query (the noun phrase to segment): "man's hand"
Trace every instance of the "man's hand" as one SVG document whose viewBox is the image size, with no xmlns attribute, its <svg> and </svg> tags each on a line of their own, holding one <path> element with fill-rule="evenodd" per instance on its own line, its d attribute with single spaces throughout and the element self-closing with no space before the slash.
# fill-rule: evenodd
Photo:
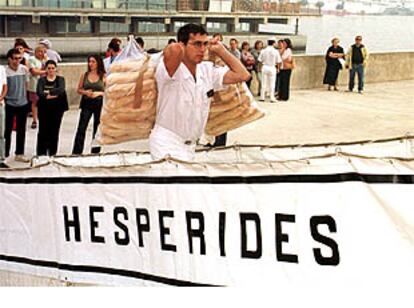
<svg viewBox="0 0 414 308">
<path fill-rule="evenodd" d="M 209 41 L 209 45 L 208 47 L 210 54 L 214 54 L 218 56 L 221 56 L 226 50 L 224 46 L 219 40 L 218 38 L 214 38 Z"/>
</svg>

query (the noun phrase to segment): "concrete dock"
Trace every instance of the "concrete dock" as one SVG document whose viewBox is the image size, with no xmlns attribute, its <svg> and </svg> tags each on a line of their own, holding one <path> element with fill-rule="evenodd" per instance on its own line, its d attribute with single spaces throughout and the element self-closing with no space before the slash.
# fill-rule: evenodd
<svg viewBox="0 0 414 308">
<path fill-rule="evenodd" d="M 287 102 L 270 103 L 270 102 L 259 103 L 268 113 L 265 118 L 228 133 L 228 145 L 235 144 L 302 144 L 332 142 L 355 141 L 369 139 L 378 139 L 405 135 L 409 133 L 414 134 L 414 80 L 393 82 L 367 84 L 364 94 L 350 93 L 342 86 L 339 92 L 329 91 L 321 88 L 309 90 L 291 90 L 291 99 Z M 65 113 L 60 135 L 59 154 L 63 155 L 71 153 L 80 110 L 78 108 L 72 109 Z M 147 141 L 134 141 L 132 142 L 102 147 L 104 152 L 110 152 L 122 150 L 133 150 L 140 151 L 148 149 Z M 37 130 L 30 128 L 31 118 L 29 118 L 27 125 L 26 148 L 25 154 L 30 157 L 35 155 Z M 88 129 L 84 153 L 89 153 L 90 149 L 92 130 L 92 120 Z M 11 167 L 23 167 L 28 165 L 15 162 L 13 155 L 5 160 Z M 11 153 L 14 153 L 15 137 L 13 132 Z"/>
</svg>

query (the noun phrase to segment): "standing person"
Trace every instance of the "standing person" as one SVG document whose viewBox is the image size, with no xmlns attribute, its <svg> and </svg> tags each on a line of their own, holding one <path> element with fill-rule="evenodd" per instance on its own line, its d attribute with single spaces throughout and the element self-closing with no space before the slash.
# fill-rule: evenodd
<svg viewBox="0 0 414 308">
<path fill-rule="evenodd" d="M 143 52 L 146 50 L 144 49 L 145 43 L 142 37 L 135 37 L 135 40 L 139 46 L 142 52 Z"/>
<path fill-rule="evenodd" d="M 290 81 L 292 70 L 295 66 L 293 57 L 293 53 L 292 51 L 293 47 L 290 39 L 285 38 L 282 43 L 284 48 L 281 55 L 282 61 L 282 67 L 280 71 L 280 78 L 278 96 L 278 101 L 288 101 L 290 94 Z"/>
<path fill-rule="evenodd" d="M 27 81 L 29 73 L 27 67 L 21 64 L 20 63 L 23 58 L 19 50 L 13 48 L 9 50 L 7 54 L 8 62 L 8 66 L 6 67 L 6 71 L 8 90 L 5 98 L 6 108 L 5 140 L 6 146 L 5 156 L 8 157 L 10 153 L 13 122 L 14 117 L 16 117 L 16 138 L 15 161 L 24 162 L 29 162 L 28 158 L 24 156 L 26 131 L 26 125 L 29 106 L 27 98 Z"/>
<path fill-rule="evenodd" d="M 37 91 L 37 84 L 40 77 L 45 75 L 47 73 L 44 69 L 44 61 L 46 53 L 46 48 L 42 45 L 40 45 L 35 48 L 35 55 L 29 58 L 29 71 L 30 73 L 28 87 L 28 97 L 31 104 L 31 108 L 33 120 L 32 119 L 31 129 L 37 129 L 37 122 L 38 118 L 37 109 L 38 98 Z"/>
<path fill-rule="evenodd" d="M 32 50 L 30 47 L 23 38 L 17 38 L 15 39 L 14 48 L 18 49 L 22 56 L 22 60 L 21 64 L 25 65 L 28 67 L 29 64 L 28 63 L 29 58 L 32 54 Z"/>
<path fill-rule="evenodd" d="M 78 93 L 82 96 L 80 106 L 81 111 L 73 148 L 72 154 L 81 154 L 83 153 L 86 130 L 92 115 L 93 117 L 93 139 L 95 137 L 100 121 L 106 79 L 104 66 L 101 58 L 97 55 L 92 55 L 88 57 L 88 64 L 87 71 L 81 75 L 78 87 Z M 92 153 L 100 153 L 100 147 L 92 148 Z"/>
<path fill-rule="evenodd" d="M 277 48 L 280 55 L 282 55 L 284 52 L 285 48 L 285 44 L 283 39 L 279 39 L 277 43 Z M 277 74 L 275 90 L 275 96 L 278 97 L 278 93 L 280 88 L 280 69 L 279 72 Z M 282 62 L 281 66 L 281 68 L 283 64 Z"/>
<path fill-rule="evenodd" d="M 57 66 L 56 62 L 52 60 L 48 60 L 45 65 L 47 75 L 39 79 L 37 87 L 37 94 L 39 97 L 38 107 L 39 127 L 37 138 L 37 155 L 40 156 L 44 155 L 53 156 L 57 153 L 58 147 L 60 128 L 64 112 L 68 110 L 68 103 L 65 88 L 65 79 L 61 76 L 57 76 Z"/>
<path fill-rule="evenodd" d="M 261 93 L 260 100 L 265 102 L 266 92 L 269 94 L 271 102 L 276 102 L 275 95 L 276 75 L 280 68 L 282 61 L 281 57 L 278 51 L 274 48 L 275 42 L 274 40 L 268 40 L 268 46 L 259 54 L 258 61 L 263 64 L 262 70 L 263 74 L 263 84 L 261 89 Z"/>
<path fill-rule="evenodd" d="M 234 55 L 237 59 L 241 60 L 241 54 L 239 50 L 238 45 L 239 43 L 237 39 L 233 38 L 231 38 L 229 44 L 230 42 L 230 50 L 229 48 L 230 53 Z"/>
<path fill-rule="evenodd" d="M 51 48 L 52 48 L 52 43 L 47 39 L 40 39 L 38 44 L 42 44 L 46 49 L 47 60 L 52 60 L 56 63 L 58 63 L 62 61 L 62 59 L 59 53 Z"/>
<path fill-rule="evenodd" d="M 349 49 L 346 56 L 346 68 L 349 68 L 350 72 L 350 75 L 348 88 L 349 92 L 353 92 L 355 77 L 355 73 L 359 74 L 358 75 L 358 92 L 363 95 L 364 85 L 364 77 L 365 69 L 367 64 L 368 56 L 368 52 L 366 48 L 362 43 L 362 36 L 359 35 L 355 37 L 355 43 Z"/>
<path fill-rule="evenodd" d="M 258 84 L 258 90 L 257 95 L 260 95 L 261 91 L 262 83 L 262 65 L 258 60 L 258 58 L 264 46 L 263 43 L 263 41 L 259 40 L 257 40 L 254 45 L 254 47 L 251 51 L 252 54 L 255 60 L 255 64 L 253 70 L 255 73 Z"/>
<path fill-rule="evenodd" d="M 246 41 L 245 40 L 242 44 L 241 58 L 242 62 L 245 66 L 250 75 L 251 74 L 254 68 L 255 62 L 255 60 L 253 56 L 250 51 L 250 46 L 248 42 Z M 252 78 L 250 78 L 246 83 L 249 89 L 250 89 L 251 82 Z"/>
<path fill-rule="evenodd" d="M 153 159 L 161 159 L 169 155 L 184 160 L 194 160 L 196 143 L 204 132 L 209 112 L 211 98 L 215 91 L 220 90 L 225 84 L 232 84 L 248 80 L 250 75 L 239 60 L 232 56 L 216 38 L 209 41 L 207 32 L 201 25 L 187 24 L 179 29 L 177 36 L 178 43 L 170 44 L 165 48 L 162 59 L 156 70 L 156 77 L 158 88 L 158 98 L 155 125 L 149 137 L 149 148 Z M 226 66 L 218 67 L 211 62 L 203 60 L 207 48 L 211 54 L 215 54 L 223 60 Z"/>
<path fill-rule="evenodd" d="M 331 42 L 333 44 L 328 49 L 325 57 L 327 66 L 326 67 L 325 76 L 324 74 L 323 84 L 328 84 L 328 90 L 330 91 L 333 86 L 335 91 L 338 91 L 337 85 L 337 81 L 339 72 L 342 68 L 342 64 L 340 61 L 340 59 L 344 60 L 345 56 L 343 48 L 339 44 L 339 38 L 333 38 Z"/>
<path fill-rule="evenodd" d="M 4 137 L 5 133 L 5 104 L 4 100 L 8 90 L 7 85 L 7 79 L 6 72 L 4 66 L 0 66 L 0 169 L 5 168 L 9 168 L 9 166 L 4 162 L 5 160 L 5 141 Z"/>
<path fill-rule="evenodd" d="M 115 59 L 121 52 L 120 40 L 112 39 L 108 45 L 108 48 L 109 56 L 105 58 L 103 62 L 104 66 L 105 72 L 109 73 L 110 69 L 110 66 Z"/>
</svg>

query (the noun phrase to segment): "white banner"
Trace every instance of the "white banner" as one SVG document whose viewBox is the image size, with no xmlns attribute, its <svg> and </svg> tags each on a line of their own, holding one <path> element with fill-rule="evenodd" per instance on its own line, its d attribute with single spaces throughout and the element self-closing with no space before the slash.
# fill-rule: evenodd
<svg viewBox="0 0 414 308">
<path fill-rule="evenodd" d="M 66 168 L 64 164 L 75 165 L 75 159 L 57 159 L 47 166 L 23 171 L 2 172 L 0 179 L 0 191 L 2 198 L 0 209 L 0 270 L 20 273 L 77 283 L 89 283 L 107 285 L 244 286 L 300 284 L 309 285 L 351 284 L 355 282 L 372 285 L 380 280 L 390 283 L 414 278 L 414 162 L 399 160 L 370 159 L 337 155 L 301 161 L 278 163 L 218 164 L 187 164 L 174 161 L 152 164 L 113 168 Z"/>
</svg>

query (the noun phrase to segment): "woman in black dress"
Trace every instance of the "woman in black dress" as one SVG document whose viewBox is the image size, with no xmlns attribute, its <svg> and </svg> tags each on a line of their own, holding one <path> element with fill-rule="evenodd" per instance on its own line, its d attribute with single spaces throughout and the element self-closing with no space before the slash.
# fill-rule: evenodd
<svg viewBox="0 0 414 308">
<path fill-rule="evenodd" d="M 343 61 L 345 56 L 343 48 L 339 44 L 339 38 L 335 38 L 331 40 L 332 46 L 329 47 L 326 53 L 326 62 L 327 64 L 323 82 L 323 84 L 328 84 L 328 90 L 330 91 L 333 86 L 335 91 L 338 91 L 337 85 L 337 81 L 339 72 L 342 68 L 341 58 Z"/>
<path fill-rule="evenodd" d="M 40 78 L 37 85 L 37 95 L 39 96 L 38 107 L 39 126 L 37 140 L 37 155 L 40 156 L 44 155 L 53 156 L 56 154 L 58 149 L 59 135 L 62 119 L 64 112 L 68 110 L 68 102 L 65 87 L 65 78 L 56 74 L 57 66 L 56 62 L 52 60 L 48 60 L 45 65 L 47 76 Z"/>
</svg>

